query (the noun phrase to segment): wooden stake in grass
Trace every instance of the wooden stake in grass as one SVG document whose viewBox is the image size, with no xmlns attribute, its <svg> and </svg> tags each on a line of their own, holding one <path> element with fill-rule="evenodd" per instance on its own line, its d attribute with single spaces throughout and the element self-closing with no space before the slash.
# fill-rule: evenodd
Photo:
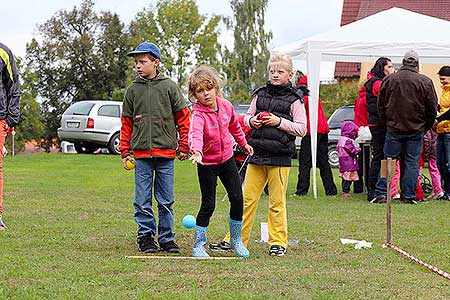
<svg viewBox="0 0 450 300">
<path fill-rule="evenodd" d="M 395 174 L 395 172 L 397 160 L 389 158 L 386 160 L 382 160 L 381 163 L 381 176 L 382 178 L 386 178 L 387 182 L 387 199 L 386 203 L 387 207 L 386 217 L 387 225 L 387 233 L 386 242 L 387 244 L 391 244 L 391 240 L 392 236 L 391 227 L 392 222 L 391 215 L 391 192 L 390 194 L 391 188 L 391 182 L 392 178 Z"/>
</svg>

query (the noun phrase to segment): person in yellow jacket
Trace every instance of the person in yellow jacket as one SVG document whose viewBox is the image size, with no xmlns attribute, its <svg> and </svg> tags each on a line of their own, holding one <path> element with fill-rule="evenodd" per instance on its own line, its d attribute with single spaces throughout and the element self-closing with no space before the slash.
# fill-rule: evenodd
<svg viewBox="0 0 450 300">
<path fill-rule="evenodd" d="M 437 117 L 437 126 L 436 130 L 438 134 L 436 148 L 436 155 L 437 163 L 443 182 L 443 187 L 445 194 L 445 199 L 450 199 L 450 66 L 443 66 L 438 73 L 442 88 L 443 91 L 439 101 L 439 117 Z"/>
</svg>

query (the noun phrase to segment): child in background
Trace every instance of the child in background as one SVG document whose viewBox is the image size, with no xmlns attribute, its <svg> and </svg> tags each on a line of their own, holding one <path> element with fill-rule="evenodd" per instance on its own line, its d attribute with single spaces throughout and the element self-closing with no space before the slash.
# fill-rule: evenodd
<svg viewBox="0 0 450 300">
<path fill-rule="evenodd" d="M 176 234 L 172 231 L 174 223 L 173 209 L 174 199 L 174 159 L 177 155 L 180 160 L 187 159 L 189 152 L 188 143 L 189 119 L 190 113 L 176 83 L 161 74 L 158 69 L 161 57 L 160 50 L 154 43 L 144 42 L 126 56 L 134 57 L 138 77 L 133 82 L 127 89 L 123 102 L 122 125 L 120 135 L 120 148 L 124 170 L 129 170 L 129 161 L 135 164 L 135 192 L 134 205 L 135 209 L 134 218 L 138 226 L 138 233 L 137 240 L 139 251 L 146 253 L 153 253 L 162 250 L 168 253 L 179 253 L 180 249 L 174 240 Z M 158 205 L 158 227 L 155 219 L 152 206 L 152 190 Z M 153 239 L 158 232 L 159 247 Z M 177 141 L 177 130 L 180 137 Z"/>
<path fill-rule="evenodd" d="M 341 131 L 341 135 L 338 142 L 337 146 L 339 161 L 339 167 L 340 175 L 339 175 L 342 179 L 342 189 L 344 198 L 351 198 L 352 196 L 350 193 L 350 188 L 352 181 L 359 181 L 358 172 L 358 163 L 357 156 L 361 149 L 355 145 L 355 141 L 354 141 L 358 134 L 358 127 L 354 122 L 350 121 L 346 121 L 342 123 Z"/>
<path fill-rule="evenodd" d="M 441 183 L 441 177 L 437 166 L 436 155 L 436 146 L 437 134 L 434 127 L 426 132 L 424 136 L 423 153 L 423 157 L 424 161 L 428 161 L 428 167 L 431 179 L 433 191 L 432 198 L 438 200 L 445 199 L 444 194 Z"/>
<path fill-rule="evenodd" d="M 419 166 L 419 173 L 417 182 L 416 187 L 416 202 L 426 202 L 427 200 L 424 194 L 424 190 L 423 190 L 421 185 L 422 179 L 422 175 L 424 163 L 424 157 L 423 159 L 424 151 L 422 147 L 422 150 L 418 164 Z M 401 195 L 399 191 L 399 185 L 401 172 L 400 167 L 400 160 L 397 160 L 395 173 L 391 180 L 391 196 L 393 200 L 401 200 Z"/>
<path fill-rule="evenodd" d="M 220 97 L 220 80 L 216 71 L 210 67 L 202 66 L 193 71 L 188 80 L 189 98 L 195 101 L 192 112 L 192 120 L 189 135 L 189 144 L 192 154 L 189 159 L 194 163 L 198 163 L 197 170 L 202 197 L 200 210 L 197 216 L 194 236 L 193 257 L 208 257 L 205 247 L 207 238 L 206 234 L 210 220 L 215 208 L 217 177 L 221 180 L 227 192 L 230 203 L 229 226 L 231 237 L 230 244 L 236 255 L 240 257 L 249 257 L 249 252 L 242 242 L 241 234 L 242 226 L 243 202 L 241 183 L 236 164 L 233 155 L 233 142 L 230 137 L 230 133 L 240 147 L 244 149 L 245 154 L 252 155 L 254 150 L 247 142 L 232 104 L 228 101 Z"/>
</svg>

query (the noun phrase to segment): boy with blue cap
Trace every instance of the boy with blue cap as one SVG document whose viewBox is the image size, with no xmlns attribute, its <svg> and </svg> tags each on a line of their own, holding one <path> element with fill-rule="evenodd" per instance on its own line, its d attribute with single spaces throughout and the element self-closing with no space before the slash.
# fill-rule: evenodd
<svg viewBox="0 0 450 300">
<path fill-rule="evenodd" d="M 161 74 L 158 69 L 161 57 L 160 49 L 153 43 L 143 42 L 126 56 L 134 57 L 137 77 L 127 89 L 123 103 L 120 149 L 124 169 L 130 170 L 130 163 L 135 164 L 135 192 L 134 205 L 135 209 L 134 218 L 138 226 L 137 244 L 140 252 L 153 253 L 160 250 L 169 253 L 179 253 L 180 249 L 174 240 L 175 235 L 172 230 L 174 223 L 173 209 L 174 197 L 174 157 L 184 161 L 188 156 L 189 151 L 188 142 L 188 134 L 190 123 L 190 113 L 176 83 Z M 158 204 L 158 226 L 157 228 L 152 206 L 152 187 L 153 193 Z M 158 244 L 153 240 L 158 232 Z"/>
</svg>

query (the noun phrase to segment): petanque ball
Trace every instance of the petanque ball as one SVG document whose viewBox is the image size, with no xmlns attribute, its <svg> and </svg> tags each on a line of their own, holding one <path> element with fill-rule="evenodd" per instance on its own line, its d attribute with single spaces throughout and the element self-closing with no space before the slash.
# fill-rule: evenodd
<svg viewBox="0 0 450 300">
<path fill-rule="evenodd" d="M 125 163 L 126 167 L 130 170 L 133 170 L 135 167 L 135 163 L 133 161 L 129 160 L 128 159 Z"/>
<path fill-rule="evenodd" d="M 189 229 L 194 227 L 196 224 L 196 220 L 194 216 L 190 215 L 187 215 L 183 218 L 182 223 L 182 224 L 184 227 Z"/>
</svg>

